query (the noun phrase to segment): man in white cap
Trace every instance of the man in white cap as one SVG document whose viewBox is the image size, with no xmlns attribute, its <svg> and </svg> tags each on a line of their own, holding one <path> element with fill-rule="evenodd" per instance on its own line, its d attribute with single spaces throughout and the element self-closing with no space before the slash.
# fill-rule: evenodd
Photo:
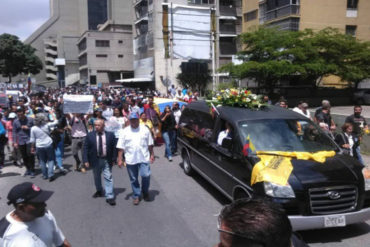
<svg viewBox="0 0 370 247">
<path fill-rule="evenodd" d="M 70 247 L 71 245 L 66 239 L 62 232 L 59 228 L 54 217 L 50 211 L 46 209 L 46 202 L 54 192 L 41 190 L 38 186 L 29 182 L 24 182 L 13 187 L 10 191 L 7 197 L 9 206 L 12 203 L 15 209 L 0 220 L 0 247 L 44 247 L 55 246 Z"/>
<path fill-rule="evenodd" d="M 141 193 L 143 193 L 143 199 L 149 202 L 150 198 L 149 194 L 150 176 L 150 163 L 154 163 L 153 140 L 150 130 L 144 125 L 139 125 L 139 115 L 135 112 L 133 112 L 129 115 L 130 125 L 122 131 L 117 144 L 118 154 L 117 162 L 118 166 L 127 165 L 127 169 L 129 176 L 133 193 L 132 197 L 134 205 L 138 205 L 140 201 Z M 140 188 L 139 178 L 138 180 L 139 173 L 142 178 L 142 185 Z M 123 161 L 123 153 L 125 156 L 125 161 Z"/>
</svg>

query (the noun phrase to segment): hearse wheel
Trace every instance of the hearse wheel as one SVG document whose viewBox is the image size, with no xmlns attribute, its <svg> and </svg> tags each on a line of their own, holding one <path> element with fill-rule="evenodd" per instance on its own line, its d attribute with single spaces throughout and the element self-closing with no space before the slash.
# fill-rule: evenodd
<svg viewBox="0 0 370 247">
<path fill-rule="evenodd" d="M 190 160 L 188 153 L 187 154 L 186 150 L 183 150 L 182 154 L 182 158 L 183 168 L 185 174 L 191 176 L 193 173 L 193 168 L 191 167 Z"/>
</svg>

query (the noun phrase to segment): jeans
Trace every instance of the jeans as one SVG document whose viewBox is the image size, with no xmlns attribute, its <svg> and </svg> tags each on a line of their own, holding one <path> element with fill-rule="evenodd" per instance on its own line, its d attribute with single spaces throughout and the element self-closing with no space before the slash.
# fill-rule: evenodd
<svg viewBox="0 0 370 247">
<path fill-rule="evenodd" d="M 171 146 L 170 131 L 166 131 L 162 133 L 162 137 L 165 143 L 165 156 L 168 158 L 172 158 Z"/>
<path fill-rule="evenodd" d="M 62 170 L 64 169 L 63 166 L 64 147 L 64 134 L 65 133 L 61 134 L 61 140 L 58 144 L 54 150 L 55 150 L 55 158 L 56 164 L 60 170 Z"/>
<path fill-rule="evenodd" d="M 96 166 L 93 167 L 94 182 L 97 191 L 103 191 L 101 179 L 101 175 L 103 172 L 104 181 L 105 195 L 106 199 L 112 199 L 114 198 L 113 187 L 112 166 L 108 164 L 107 160 L 106 159 L 98 158 Z"/>
<path fill-rule="evenodd" d="M 151 172 L 149 163 L 140 163 L 132 165 L 127 164 L 127 169 L 129 176 L 133 193 L 132 197 L 135 199 L 140 197 L 141 193 L 141 191 L 145 194 L 149 193 L 150 178 Z M 140 190 L 140 185 L 138 177 L 140 175 L 142 179 L 142 186 Z"/>
<path fill-rule="evenodd" d="M 51 178 L 54 174 L 54 165 L 55 155 L 53 147 L 53 145 L 52 144 L 47 147 L 43 148 L 36 148 L 36 152 L 39 162 L 42 172 L 44 178 Z"/>
<path fill-rule="evenodd" d="M 73 138 L 72 136 L 72 145 L 71 150 L 72 148 L 72 154 L 76 162 L 76 168 L 81 168 L 81 161 L 79 157 L 78 152 L 80 151 L 81 156 L 82 158 L 82 154 L 84 143 L 85 136 L 84 138 Z"/>
<path fill-rule="evenodd" d="M 171 150 L 172 154 L 176 153 L 177 151 L 177 132 L 176 130 L 172 130 L 170 133 L 171 146 Z"/>
<path fill-rule="evenodd" d="M 357 153 L 357 158 L 362 165 L 365 165 L 362 157 L 361 154 L 360 146 L 357 146 L 356 150 L 355 148 L 356 155 Z"/>
</svg>

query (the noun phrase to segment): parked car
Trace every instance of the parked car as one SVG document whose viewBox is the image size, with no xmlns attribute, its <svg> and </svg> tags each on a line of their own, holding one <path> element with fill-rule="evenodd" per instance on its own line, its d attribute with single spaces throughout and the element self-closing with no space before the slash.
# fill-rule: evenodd
<svg viewBox="0 0 370 247">
<path fill-rule="evenodd" d="M 353 96 L 353 100 L 355 104 L 361 105 L 366 104 L 370 104 L 370 89 L 358 89 L 358 90 L 354 92 Z"/>
<path fill-rule="evenodd" d="M 326 135 L 321 129 L 310 120 L 299 114 L 289 110 L 274 106 L 268 106 L 261 110 L 224 106 L 218 107 L 212 111 L 205 102 L 197 101 L 189 104 L 184 110 L 180 119 L 178 134 L 178 143 L 181 153 L 184 172 L 189 175 L 196 171 L 228 198 L 232 200 L 248 197 L 261 196 L 266 197 L 282 205 L 285 209 L 291 221 L 294 230 L 302 230 L 329 227 L 343 226 L 364 221 L 370 218 L 370 176 L 365 169 L 358 161 L 343 153 L 333 140 Z M 279 185 L 266 181 L 251 184 L 252 171 L 254 167 L 260 160 L 257 151 L 307 152 L 311 154 L 323 151 L 331 151 L 332 157 L 327 157 L 323 164 L 315 161 L 292 158 L 291 163 L 293 169 L 285 186 Z M 225 126 L 229 129 L 228 133 L 221 143 L 220 138 L 224 136 L 225 131 L 220 135 Z M 244 151 L 247 143 L 249 152 Z"/>
</svg>

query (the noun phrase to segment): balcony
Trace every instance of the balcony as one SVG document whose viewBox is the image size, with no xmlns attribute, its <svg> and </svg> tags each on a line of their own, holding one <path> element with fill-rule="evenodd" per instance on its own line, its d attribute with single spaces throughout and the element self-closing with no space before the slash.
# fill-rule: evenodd
<svg viewBox="0 0 370 247">
<path fill-rule="evenodd" d="M 141 7 L 137 9 L 136 10 L 136 19 L 138 20 L 148 15 L 148 7 Z"/>
<path fill-rule="evenodd" d="M 53 72 L 57 72 L 57 68 L 54 66 L 50 65 L 46 65 L 45 68 L 48 72 L 52 71 Z"/>
<path fill-rule="evenodd" d="M 135 6 L 141 4 L 143 4 L 147 2 L 147 0 L 133 0 L 134 7 Z"/>
<path fill-rule="evenodd" d="M 49 63 L 54 64 L 55 60 L 54 58 L 50 57 L 45 57 L 45 61 L 47 62 L 51 62 Z"/>
<path fill-rule="evenodd" d="M 220 50 L 220 54 L 221 56 L 224 55 L 229 56 L 234 55 L 237 53 L 237 49 L 235 39 L 233 38 L 220 38 L 219 46 Z"/>
<path fill-rule="evenodd" d="M 237 16 L 237 12 L 235 7 L 231 6 L 219 6 L 220 16 L 219 18 L 222 19 L 228 17 L 235 17 Z"/>
<path fill-rule="evenodd" d="M 139 36 L 135 39 L 136 41 L 137 48 L 140 48 L 145 46 L 152 47 L 153 47 L 153 42 L 154 44 L 153 38 L 153 34 L 151 33 L 147 33 Z"/>
<path fill-rule="evenodd" d="M 51 49 L 45 48 L 44 50 L 45 54 L 56 56 L 58 55 L 57 51 Z"/>
<path fill-rule="evenodd" d="M 50 46 L 56 48 L 57 48 L 57 42 L 56 41 L 46 40 L 44 42 L 45 45 Z"/>
<path fill-rule="evenodd" d="M 225 23 L 220 21 L 219 32 L 221 37 L 226 35 L 230 36 L 237 36 L 236 27 L 235 23 L 231 23 L 227 22 Z"/>
<path fill-rule="evenodd" d="M 55 74 L 51 73 L 46 73 L 46 76 L 48 80 L 57 80 L 57 76 Z"/>
<path fill-rule="evenodd" d="M 299 16 L 300 14 L 300 5 L 293 5 L 289 4 L 282 7 L 267 11 L 262 15 L 261 14 L 260 23 L 262 23 L 285 17 L 288 17 L 293 15 L 295 16 Z"/>
</svg>

